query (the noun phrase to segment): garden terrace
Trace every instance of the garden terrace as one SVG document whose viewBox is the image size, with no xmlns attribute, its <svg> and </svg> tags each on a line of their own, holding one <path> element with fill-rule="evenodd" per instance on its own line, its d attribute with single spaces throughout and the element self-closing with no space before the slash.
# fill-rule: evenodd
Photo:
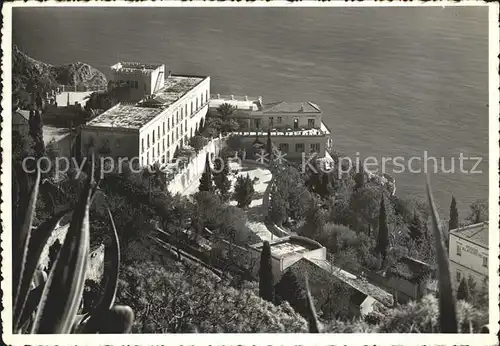
<svg viewBox="0 0 500 346">
<path fill-rule="evenodd" d="M 318 249 L 322 247 L 320 243 L 304 237 L 288 236 L 287 237 L 279 238 L 278 239 L 269 241 L 271 250 L 272 257 L 279 259 L 292 255 L 305 253 L 314 250 Z M 259 251 L 261 251 L 264 243 L 259 243 L 250 246 Z"/>
</svg>

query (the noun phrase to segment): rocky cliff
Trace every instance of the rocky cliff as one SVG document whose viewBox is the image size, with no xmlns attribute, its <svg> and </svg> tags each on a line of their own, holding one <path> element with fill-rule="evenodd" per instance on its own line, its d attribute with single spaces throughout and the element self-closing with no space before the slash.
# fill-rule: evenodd
<svg viewBox="0 0 500 346">
<path fill-rule="evenodd" d="M 86 63 L 78 62 L 57 66 L 51 65 L 34 59 L 19 50 L 17 46 L 13 46 L 12 53 L 12 68 L 13 94 L 20 96 L 30 92 L 35 89 L 39 90 L 43 92 L 47 92 L 62 85 L 67 85 L 76 86 L 79 90 L 83 90 L 88 87 L 93 88 L 99 87 L 103 88 L 107 88 L 107 80 L 104 74 Z"/>
</svg>

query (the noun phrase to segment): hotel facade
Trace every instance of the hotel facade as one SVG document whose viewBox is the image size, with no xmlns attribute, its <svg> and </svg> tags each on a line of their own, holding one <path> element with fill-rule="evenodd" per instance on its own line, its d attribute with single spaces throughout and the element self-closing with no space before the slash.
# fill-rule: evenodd
<svg viewBox="0 0 500 346">
<path fill-rule="evenodd" d="M 477 288 L 481 287 L 487 284 L 488 274 L 488 222 L 476 224 L 452 230 L 449 233 L 449 255 L 451 278 L 455 291 L 464 277 L 467 281 L 470 277 L 475 282 Z"/>
<path fill-rule="evenodd" d="M 207 113 L 210 96 L 210 76 L 181 75 L 169 73 L 165 75 L 165 66 L 161 64 L 147 64 L 120 62 L 111 67 L 113 79 L 127 85 L 130 91 L 130 98 L 128 102 L 118 104 L 88 122 L 82 130 L 82 152 L 84 156 L 94 152 L 100 152 L 114 158 L 138 158 L 140 166 L 148 166 L 158 163 L 166 163 L 172 159 L 176 150 L 189 142 L 190 138 L 202 127 Z"/>
<path fill-rule="evenodd" d="M 241 136 L 244 142 L 252 143 L 257 141 L 263 144 L 266 143 L 267 133 L 271 133 L 272 142 L 281 153 L 286 154 L 286 158 L 299 159 L 305 154 L 316 153 L 318 158 L 325 157 L 328 149 L 332 144 L 329 130 L 322 120 L 323 114 L 319 106 L 311 102 L 289 102 L 283 101 L 268 103 L 264 103 L 261 97 L 255 98 L 213 95 L 209 103 L 211 112 L 216 113 L 218 108 L 223 104 L 228 104 L 236 108 L 233 117 L 240 123 L 240 131 L 233 133 Z"/>
</svg>

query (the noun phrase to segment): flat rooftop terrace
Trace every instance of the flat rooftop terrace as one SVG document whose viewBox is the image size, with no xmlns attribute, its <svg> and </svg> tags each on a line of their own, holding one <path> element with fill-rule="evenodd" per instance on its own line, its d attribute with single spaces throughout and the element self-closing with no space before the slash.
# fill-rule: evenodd
<svg viewBox="0 0 500 346">
<path fill-rule="evenodd" d="M 195 76 L 171 75 L 165 79 L 165 83 L 164 87 L 151 96 L 135 104 L 119 104 L 115 106 L 88 122 L 86 126 L 93 127 L 118 128 L 134 130 L 138 130 L 159 115 L 195 87 L 207 77 Z"/>
<path fill-rule="evenodd" d="M 310 239 L 301 237 L 290 236 L 269 241 L 270 245 L 271 253 L 272 257 L 279 259 L 292 255 L 305 253 L 322 247 L 320 244 Z M 263 246 L 263 242 L 259 243 L 250 246 L 256 250 L 262 251 Z"/>
<path fill-rule="evenodd" d="M 157 64 L 133 62 L 119 62 L 112 66 L 111 65 L 111 69 L 115 71 L 132 72 L 138 72 L 142 71 L 146 73 L 150 73 L 162 66 L 164 64 Z"/>
<path fill-rule="evenodd" d="M 119 128 L 130 129 L 139 129 L 157 116 L 163 111 L 159 108 L 140 107 L 133 104 L 118 104 L 93 119 L 86 124 L 89 127 Z"/>
<path fill-rule="evenodd" d="M 164 79 L 165 81 L 164 87 L 159 90 L 149 99 L 141 101 L 140 104 L 148 106 L 156 106 L 165 108 L 169 106 L 178 100 L 188 92 L 194 88 L 205 79 L 208 77 L 198 76 L 171 75 Z"/>
</svg>

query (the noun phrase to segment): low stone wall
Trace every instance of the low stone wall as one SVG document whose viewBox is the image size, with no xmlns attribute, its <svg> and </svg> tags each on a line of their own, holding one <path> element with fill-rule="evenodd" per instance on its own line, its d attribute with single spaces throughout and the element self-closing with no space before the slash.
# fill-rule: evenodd
<svg viewBox="0 0 500 346">
<path fill-rule="evenodd" d="M 265 223 L 270 232 L 274 234 L 275 236 L 280 237 L 284 237 L 289 235 L 289 233 L 284 230 L 271 221 L 269 221 Z"/>
</svg>

